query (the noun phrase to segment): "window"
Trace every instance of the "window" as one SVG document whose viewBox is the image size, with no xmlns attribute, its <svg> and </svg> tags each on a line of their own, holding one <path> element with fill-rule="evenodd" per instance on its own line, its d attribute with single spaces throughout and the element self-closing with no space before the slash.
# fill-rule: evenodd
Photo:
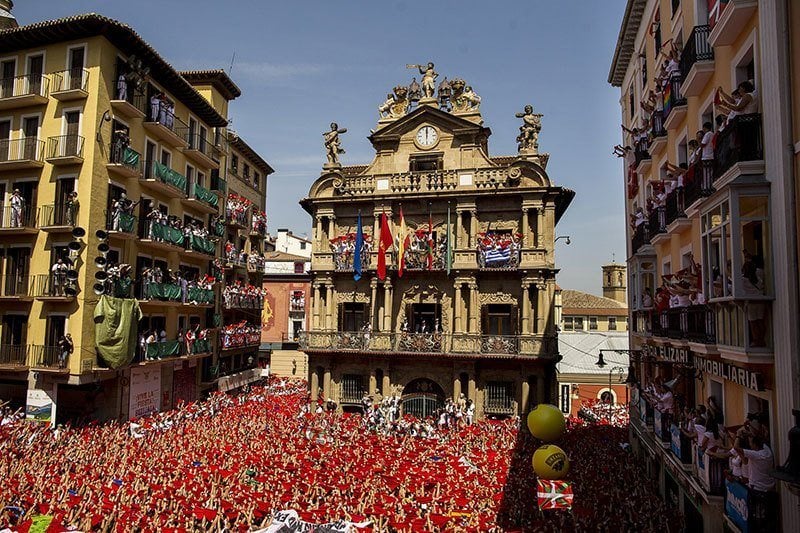
<svg viewBox="0 0 800 533">
<path fill-rule="evenodd" d="M 258 172 L 254 171 L 253 174 L 253 185 L 257 188 L 259 187 L 260 183 L 260 175 Z"/>
<path fill-rule="evenodd" d="M 194 181 L 194 169 L 192 166 L 188 165 L 186 167 L 186 175 L 187 183 L 191 185 Z"/>
<path fill-rule="evenodd" d="M 200 187 L 205 187 L 205 174 L 201 172 L 197 172 L 197 182 L 196 180 L 197 185 L 202 186 Z"/>
<path fill-rule="evenodd" d="M 564 317 L 563 320 L 563 327 L 564 331 L 574 331 L 574 328 L 573 317 Z"/>
<path fill-rule="evenodd" d="M 234 154 L 231 158 L 230 172 L 234 175 L 238 175 L 239 161 L 239 160 L 238 156 Z"/>
<path fill-rule="evenodd" d="M 249 182 L 250 180 L 250 167 L 246 162 L 243 166 L 243 177 L 245 181 Z"/>
<path fill-rule="evenodd" d="M 297 274 L 303 274 L 304 272 L 304 263 L 302 262 L 295 262 L 294 265 L 294 273 Z"/>
<path fill-rule="evenodd" d="M 617 330 L 617 326 L 616 317 L 608 317 L 608 330 L 611 331 L 615 331 Z"/>
<path fill-rule="evenodd" d="M 505 381 L 490 381 L 486 383 L 485 396 L 485 406 L 484 411 L 489 414 L 500 414 L 504 415 L 513 413 L 513 383 Z"/>
<path fill-rule="evenodd" d="M 171 153 L 166 150 L 162 148 L 161 153 L 161 162 L 163 165 L 167 167 L 171 167 Z"/>
<path fill-rule="evenodd" d="M 592 331 L 597 331 L 598 329 L 598 321 L 597 317 L 589 317 L 588 322 L 589 320 L 589 330 Z"/>
<path fill-rule="evenodd" d="M 561 390 L 560 399 L 560 403 L 561 411 L 567 415 L 570 411 L 570 384 L 562 384 L 560 388 Z"/>
<path fill-rule="evenodd" d="M 306 248 L 306 244 L 308 244 L 304 241 L 301 241 L 300 244 L 300 248 L 301 250 L 305 250 Z"/>
<path fill-rule="evenodd" d="M 339 305 L 339 331 L 344 332 L 355 332 L 360 331 L 368 319 L 367 304 L 354 302 L 346 302 Z"/>
<path fill-rule="evenodd" d="M 507 304 L 488 304 L 483 310 L 485 315 L 484 322 L 484 334 L 495 335 L 512 335 L 516 334 L 515 327 L 516 318 L 515 307 Z"/>
<path fill-rule="evenodd" d="M 648 69 L 646 53 L 643 50 L 640 54 L 641 62 L 641 86 L 643 90 L 647 87 L 648 75 L 647 67 Z"/>
<path fill-rule="evenodd" d="M 409 170 L 413 172 L 422 171 L 435 171 L 443 169 L 443 158 L 442 154 L 431 154 L 429 155 L 423 155 L 411 156 L 409 162 Z"/>
<path fill-rule="evenodd" d="M 573 317 L 573 322 L 575 331 L 584 331 L 584 321 L 583 317 Z"/>
<path fill-rule="evenodd" d="M 629 119 L 632 123 L 635 113 L 635 99 L 634 88 L 632 84 L 629 89 Z"/>
<path fill-rule="evenodd" d="M 341 402 L 360 402 L 365 392 L 364 383 L 364 376 L 355 374 L 345 374 L 342 376 L 341 387 Z"/>
</svg>

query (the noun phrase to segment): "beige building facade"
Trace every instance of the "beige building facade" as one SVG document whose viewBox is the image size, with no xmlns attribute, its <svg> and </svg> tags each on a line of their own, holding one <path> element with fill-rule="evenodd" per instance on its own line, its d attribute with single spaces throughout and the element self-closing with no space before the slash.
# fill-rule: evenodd
<svg viewBox="0 0 800 533">
<path fill-rule="evenodd" d="M 369 138 L 376 152 L 371 163 L 342 167 L 332 157 L 302 203 L 313 219 L 311 325 L 300 346 L 307 353 L 312 400 L 321 395 L 336 401 L 345 408 L 356 408 L 365 392 L 374 397 L 396 395 L 402 397 L 404 412 L 427 417 L 448 399 L 463 395 L 475 402 L 478 417 L 523 414 L 535 404 L 555 398 L 555 360 L 558 348 L 553 309 L 556 267 L 553 249 L 555 227 L 575 193 L 555 185 L 546 172 L 548 154 L 538 152 L 539 117 L 526 108 L 518 155 L 489 156 L 490 129 L 483 124 L 478 99 L 467 99 L 463 80 L 456 79 L 452 94 L 409 99 L 404 86 L 396 87 L 392 108 L 382 108 L 382 118 Z M 381 215 L 386 214 L 394 246 L 386 256 L 387 276 L 379 280 Z M 360 215 L 366 243 L 361 249 L 363 277 L 354 281 L 354 255 Z M 398 244 L 405 243 L 401 276 Z"/>
</svg>

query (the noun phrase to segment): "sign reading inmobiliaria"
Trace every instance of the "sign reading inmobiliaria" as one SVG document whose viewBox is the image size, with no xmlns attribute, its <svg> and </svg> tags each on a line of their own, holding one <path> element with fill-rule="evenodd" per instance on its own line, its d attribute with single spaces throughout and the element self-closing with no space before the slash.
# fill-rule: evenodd
<svg viewBox="0 0 800 533">
<path fill-rule="evenodd" d="M 683 348 L 668 346 L 644 345 L 642 349 L 643 354 L 647 357 L 689 366 L 710 375 L 717 376 L 736 384 L 758 391 L 764 391 L 763 376 L 758 372 L 754 371 L 725 362 L 708 359 L 687 349 Z"/>
<path fill-rule="evenodd" d="M 315 524 L 301 520 L 296 510 L 282 510 L 274 513 L 272 521 L 269 527 L 251 532 L 254 533 L 355 533 L 358 528 L 367 528 L 372 523 L 369 521 L 360 523 L 356 523 L 342 520 L 324 524 Z"/>
</svg>

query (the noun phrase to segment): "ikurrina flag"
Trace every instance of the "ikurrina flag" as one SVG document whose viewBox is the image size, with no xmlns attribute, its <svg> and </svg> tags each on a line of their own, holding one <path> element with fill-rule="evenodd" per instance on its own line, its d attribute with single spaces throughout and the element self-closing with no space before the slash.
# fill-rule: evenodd
<svg viewBox="0 0 800 533">
<path fill-rule="evenodd" d="M 574 497 L 571 483 L 557 480 L 547 480 L 539 479 L 537 485 L 538 506 L 541 510 L 556 509 L 571 509 Z"/>
</svg>

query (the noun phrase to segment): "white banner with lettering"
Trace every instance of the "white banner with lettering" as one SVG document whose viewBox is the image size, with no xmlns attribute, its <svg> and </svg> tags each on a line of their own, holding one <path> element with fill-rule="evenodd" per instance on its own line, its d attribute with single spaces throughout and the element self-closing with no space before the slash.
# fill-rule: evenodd
<svg viewBox="0 0 800 533">
<path fill-rule="evenodd" d="M 156 412 L 160 410 L 161 373 L 160 366 L 156 365 L 144 367 L 135 367 L 131 369 L 130 378 L 130 388 L 129 419 L 135 419 Z"/>
<path fill-rule="evenodd" d="M 349 522 L 344 520 L 323 524 L 315 524 L 303 521 L 295 510 L 283 510 L 275 513 L 269 527 L 251 532 L 254 533 L 355 533 L 358 528 L 364 528 L 370 525 L 370 521 L 359 523 Z"/>
</svg>

